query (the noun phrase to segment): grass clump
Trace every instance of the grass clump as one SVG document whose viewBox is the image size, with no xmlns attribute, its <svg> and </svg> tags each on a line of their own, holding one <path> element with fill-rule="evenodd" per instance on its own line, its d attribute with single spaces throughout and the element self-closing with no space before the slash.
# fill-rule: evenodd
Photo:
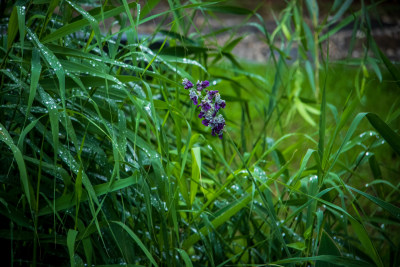
<svg viewBox="0 0 400 267">
<path fill-rule="evenodd" d="M 271 33 L 261 15 L 251 10 L 225 2 L 191 1 L 168 1 L 168 11 L 155 12 L 161 1 L 131 2 L 123 1 L 29 1 L 5 2 L 1 42 L 0 144 L 1 148 L 0 238 L 11 265 L 202 266 L 249 265 L 316 266 L 398 266 L 400 208 L 398 175 L 400 150 L 398 90 L 400 78 L 397 66 L 382 53 L 370 33 L 369 13 L 377 4 L 362 4 L 359 11 L 351 11 L 351 1 L 335 1 L 327 15 L 320 15 L 317 1 L 289 1 L 285 9 L 275 16 L 276 27 Z M 215 138 L 198 118 L 198 113 L 182 83 L 183 78 L 193 82 L 207 80 L 226 102 L 219 112 L 226 125 L 210 123 Z M 339 62 L 330 62 L 329 38 L 352 22 L 354 35 L 359 30 L 365 33 L 363 57 Z M 241 27 L 252 27 L 271 52 L 261 65 L 236 59 L 233 50 L 244 38 L 236 33 Z M 243 17 L 243 24 L 213 30 L 209 20 L 221 13 Z M 138 29 L 150 22 L 156 26 L 152 35 L 141 35 Z M 223 45 L 213 42 L 225 31 L 231 34 Z M 103 26 L 108 18 L 118 25 L 117 33 Z M 195 23 L 196 15 L 204 18 L 202 26 Z M 203 105 L 201 113 L 210 110 Z M 211 103 L 222 105 L 221 99 Z M 388 103 L 378 108 L 378 103 Z"/>
</svg>

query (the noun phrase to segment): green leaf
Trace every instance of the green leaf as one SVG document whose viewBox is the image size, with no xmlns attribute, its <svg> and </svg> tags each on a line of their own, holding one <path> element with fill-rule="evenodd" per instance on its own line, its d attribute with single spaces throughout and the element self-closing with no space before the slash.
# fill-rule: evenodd
<svg viewBox="0 0 400 267">
<path fill-rule="evenodd" d="M 137 244 L 142 250 L 150 261 L 154 266 L 158 266 L 158 265 L 154 259 L 151 254 L 148 250 L 144 245 L 137 235 L 127 226 L 121 222 L 117 221 L 114 221 L 112 222 L 122 227 Z"/>
<path fill-rule="evenodd" d="M 362 267 L 369 266 L 371 265 L 367 262 L 360 260 L 358 260 L 351 258 L 341 256 L 325 255 L 318 255 L 320 256 L 306 257 L 296 257 L 280 260 L 273 262 L 270 263 L 270 265 L 278 265 L 292 263 L 306 262 L 313 261 L 322 261 L 328 263 L 335 264 L 340 266 L 351 267 Z"/>
<path fill-rule="evenodd" d="M 15 5 L 11 13 L 9 20 L 7 34 L 7 49 L 10 49 L 18 32 L 18 19 L 17 8 Z"/>
<path fill-rule="evenodd" d="M 72 2 L 68 0 L 66 0 L 68 4 L 69 4 L 86 19 L 90 24 L 96 36 L 97 41 L 98 45 L 99 48 L 102 49 L 101 40 L 101 36 L 100 32 L 99 23 L 97 20 L 81 7 Z"/>
<path fill-rule="evenodd" d="M 326 120 L 326 88 L 325 86 L 323 87 L 322 96 L 320 112 L 319 129 L 319 136 L 318 149 L 318 153 L 320 158 L 320 162 L 323 162 L 324 152 L 325 144 L 325 140 Z"/>
<path fill-rule="evenodd" d="M 329 22 L 332 23 L 336 22 L 339 18 L 340 19 L 345 12 L 350 6 L 352 4 L 353 0 L 346 0 L 343 4 L 342 2 L 338 11 L 337 11 L 335 15 L 333 15 Z"/>
<path fill-rule="evenodd" d="M 95 195 L 99 197 L 99 196 L 125 188 L 137 183 L 138 181 L 137 176 L 131 176 L 131 177 L 118 180 L 114 181 L 111 185 L 108 183 L 99 184 L 94 186 Z M 74 193 L 71 193 L 64 195 L 55 200 L 54 207 L 48 206 L 45 207 L 39 211 L 38 216 L 42 216 L 44 215 L 51 214 L 54 210 L 54 212 L 62 210 L 67 209 L 75 205 L 74 198 Z M 81 203 L 88 200 L 88 194 L 82 194 Z"/>
<path fill-rule="evenodd" d="M 22 151 L 23 149 L 23 145 L 25 137 L 36 125 L 38 121 L 39 123 L 40 118 L 29 123 L 24 129 L 21 133 L 19 137 L 17 145 L 20 150 Z"/>
<path fill-rule="evenodd" d="M 26 113 L 29 113 L 36 94 L 36 89 L 37 89 L 41 71 L 40 56 L 38 48 L 34 48 L 32 53 L 31 68 L 31 75 L 30 90 L 28 102 L 27 109 Z"/>
<path fill-rule="evenodd" d="M 178 248 L 175 248 L 180 254 L 183 259 L 185 263 L 185 266 L 188 267 L 193 267 L 193 265 L 187 253 L 185 253 L 187 252 L 183 250 Z"/>
<path fill-rule="evenodd" d="M 352 218 L 347 218 L 350 220 L 352 227 L 361 243 L 365 250 L 364 252 L 371 257 L 377 266 L 382 267 L 384 266 L 381 259 L 368 234 L 363 225 L 354 219 Z"/>
<path fill-rule="evenodd" d="M 71 267 L 75 267 L 75 261 L 74 257 L 75 251 L 74 246 L 75 248 L 75 243 L 76 237 L 78 233 L 78 231 L 71 229 L 68 230 L 67 239 L 67 245 L 69 253 L 70 259 Z"/>
<path fill-rule="evenodd" d="M 307 60 L 305 64 L 307 75 L 308 78 L 311 86 L 312 91 L 313 89 L 314 94 L 316 94 L 316 87 L 314 77 L 314 72 L 311 65 L 310 61 Z"/>
<path fill-rule="evenodd" d="M 192 161 L 192 178 L 190 184 L 190 204 L 192 205 L 196 197 L 197 192 L 198 188 L 201 178 L 201 152 L 200 147 L 195 147 L 191 149 Z"/>
<path fill-rule="evenodd" d="M 375 114 L 373 113 L 369 113 L 365 115 L 373 127 L 377 130 L 386 141 L 393 149 L 400 157 L 400 135 L 395 132 L 381 119 Z"/>
<path fill-rule="evenodd" d="M 340 249 L 339 249 L 337 244 L 335 244 L 334 240 L 324 231 L 323 230 L 321 237 L 320 244 L 319 242 L 318 254 L 321 255 L 326 255 L 341 256 Z M 316 267 L 324 267 L 324 266 L 328 267 L 332 267 L 339 266 L 334 263 L 330 262 L 329 263 L 322 261 L 317 261 L 316 263 Z"/>
<path fill-rule="evenodd" d="M 59 114 L 57 105 L 54 99 L 46 92 L 39 85 L 38 88 L 39 94 L 42 100 L 42 101 L 48 110 L 50 120 L 51 130 L 53 140 L 54 154 L 54 162 L 58 161 L 57 160 L 57 156 L 59 152 Z"/>
<path fill-rule="evenodd" d="M 0 123 L 0 141 L 2 141 L 10 148 L 17 163 L 20 174 L 20 178 L 26 198 L 30 207 L 33 208 L 34 202 L 34 197 L 30 190 L 31 190 L 31 186 L 29 181 L 28 178 L 26 167 L 22 154 L 19 148 L 14 144 L 13 140 L 8 132 L 4 126 Z"/>
<path fill-rule="evenodd" d="M 240 7 L 235 6 L 223 5 L 214 5 L 212 6 L 202 7 L 203 10 L 221 13 L 233 14 L 238 15 L 246 15 L 253 14 L 254 12 L 248 9 Z"/>
<path fill-rule="evenodd" d="M 35 44 L 39 49 L 45 61 L 47 61 L 51 68 L 53 68 L 59 81 L 59 87 L 61 98 L 62 105 L 65 110 L 65 78 L 65 73 L 63 68 L 59 61 L 52 51 L 42 44 L 39 40 L 35 33 L 34 33 L 30 30 L 32 29 L 26 28 L 28 34 L 32 39 Z"/>
<path fill-rule="evenodd" d="M 306 0 L 306 5 L 308 9 L 310 16 L 311 17 L 314 24 L 317 23 L 318 23 L 319 14 L 319 10 L 317 1 L 315 0 Z"/>
<path fill-rule="evenodd" d="M 346 185 L 346 187 L 362 195 L 376 204 L 382 208 L 386 210 L 392 214 L 393 216 L 399 220 L 400 220 L 400 208 L 397 207 L 391 204 L 376 197 L 361 191 L 348 185 Z"/>
<path fill-rule="evenodd" d="M 157 6 L 160 1 L 161 0 L 148 0 L 145 5 L 142 9 L 141 13 L 140 14 L 139 19 L 141 20 L 148 14 Z"/>
<path fill-rule="evenodd" d="M 288 247 L 301 251 L 305 250 L 307 247 L 304 242 L 297 242 L 293 243 L 287 244 Z"/>
<path fill-rule="evenodd" d="M 66 25 L 47 35 L 42 39 L 42 42 L 45 43 L 51 42 L 59 39 L 67 35 L 78 31 L 82 28 L 91 24 L 90 23 L 87 19 L 82 19 Z M 120 6 L 101 13 L 100 14 L 92 15 L 95 20 L 100 21 L 108 18 L 113 17 L 123 12 L 125 8 L 123 7 L 125 6 Z M 135 1 L 129 4 L 130 8 L 134 6 L 136 6 L 136 5 Z"/>
<path fill-rule="evenodd" d="M 15 7 L 17 8 L 18 22 L 19 31 L 20 35 L 21 49 L 21 54 L 23 58 L 24 47 L 25 31 L 25 24 L 26 6 L 22 6 L 18 5 Z"/>
<path fill-rule="evenodd" d="M 232 51 L 236 46 L 245 36 L 241 36 L 241 37 L 236 38 L 230 42 L 224 45 L 224 48 L 223 46 L 222 51 L 228 53 L 232 52 Z"/>
</svg>

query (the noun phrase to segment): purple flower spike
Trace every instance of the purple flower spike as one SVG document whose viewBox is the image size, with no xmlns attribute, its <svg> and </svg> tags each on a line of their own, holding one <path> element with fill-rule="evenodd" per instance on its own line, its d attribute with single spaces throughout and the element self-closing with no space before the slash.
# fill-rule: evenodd
<svg viewBox="0 0 400 267">
<path fill-rule="evenodd" d="M 208 96 L 208 99 L 210 100 L 214 99 L 212 98 L 219 92 L 216 90 L 211 90 L 207 92 Z"/>
<path fill-rule="evenodd" d="M 215 108 L 217 111 L 221 108 L 225 108 L 226 106 L 226 104 L 224 100 L 219 101 L 221 102 L 216 102 L 215 104 Z"/>
<path fill-rule="evenodd" d="M 209 81 L 205 80 L 207 81 L 198 81 L 196 85 L 197 86 L 197 90 L 200 91 L 201 91 L 209 86 L 210 82 L 209 84 Z"/>
<path fill-rule="evenodd" d="M 197 93 L 193 90 L 191 90 L 189 94 L 190 98 L 193 102 L 194 105 L 198 105 L 198 97 Z"/>
<path fill-rule="evenodd" d="M 210 121 L 206 119 L 203 119 L 202 122 L 203 125 L 208 126 L 209 126 Z"/>
<path fill-rule="evenodd" d="M 223 137 L 223 133 L 225 130 L 225 121 L 224 117 L 220 114 L 218 114 L 219 110 L 226 107 L 226 102 L 222 100 L 218 90 L 205 90 L 204 89 L 210 86 L 209 81 L 198 81 L 195 89 L 192 82 L 185 78 L 182 83 L 185 89 L 190 89 L 189 96 L 192 101 L 194 105 L 198 105 L 201 109 L 198 115 L 198 118 L 202 119 L 202 124 L 211 128 L 211 134 L 214 136 L 218 136 L 221 140 Z M 206 93 L 202 93 L 203 89 Z"/>
<path fill-rule="evenodd" d="M 204 89 L 208 87 L 210 83 L 208 83 L 210 82 L 206 80 L 206 81 L 201 82 L 201 84 L 203 88 Z"/>
<path fill-rule="evenodd" d="M 193 83 L 191 82 L 186 78 L 184 78 L 182 84 L 184 85 L 184 89 L 191 89 L 193 87 Z"/>
<path fill-rule="evenodd" d="M 204 100 L 203 99 L 200 105 L 202 109 L 202 113 L 203 111 L 204 113 L 211 109 L 211 106 L 209 102 Z"/>
<path fill-rule="evenodd" d="M 219 136 L 223 134 L 223 131 L 225 127 L 225 121 L 222 115 L 220 113 L 218 116 L 213 119 L 211 123 L 212 133 L 213 136 L 217 135 Z"/>
</svg>

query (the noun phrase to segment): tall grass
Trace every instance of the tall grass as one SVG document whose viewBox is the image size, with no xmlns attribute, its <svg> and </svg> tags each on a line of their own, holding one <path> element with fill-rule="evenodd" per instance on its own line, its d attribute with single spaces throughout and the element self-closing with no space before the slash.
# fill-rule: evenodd
<svg viewBox="0 0 400 267">
<path fill-rule="evenodd" d="M 7 29 L 1 38 L 0 144 L 1 148 L 0 233 L 2 247 L 11 265 L 132 266 L 226 266 L 232 265 L 312 266 L 398 266 L 400 246 L 399 170 L 400 140 L 398 130 L 400 112 L 397 92 L 400 82 L 399 70 L 381 51 L 371 35 L 369 10 L 376 8 L 377 3 L 362 3 L 360 11 L 354 11 L 349 0 L 335 1 L 328 14 L 320 15 L 317 0 L 289 1 L 286 8 L 276 15 L 276 29 L 268 33 L 264 19 L 254 11 L 222 1 L 168 1 L 169 9 L 161 14 L 153 11 L 160 1 L 147 1 L 143 4 L 125 1 L 86 1 L 88 11 L 82 8 L 84 1 L 6 1 L 5 17 L 1 21 Z M 181 82 L 184 77 L 190 80 L 209 80 L 228 103 L 223 115 L 227 120 L 227 130 L 222 141 L 212 136 L 201 123 Z M 271 52 L 262 66 L 244 62 L 234 56 L 233 49 L 242 39 L 235 26 L 204 33 L 200 30 L 209 26 L 206 18 L 200 28 L 193 23 L 196 16 L 213 17 L 222 12 L 244 17 L 240 27 L 254 27 Z M 365 31 L 364 56 L 341 62 L 329 62 L 329 37 L 352 22 L 354 32 Z M 144 36 L 137 30 L 148 21 L 159 24 L 152 35 Z M 116 34 L 98 25 L 111 17 L 121 28 Z M 222 32 L 231 32 L 231 38 L 223 45 L 216 45 L 214 41 Z M 383 111 L 374 109 L 379 101 L 390 103 Z M 294 49 L 296 57 L 287 62 Z"/>
</svg>

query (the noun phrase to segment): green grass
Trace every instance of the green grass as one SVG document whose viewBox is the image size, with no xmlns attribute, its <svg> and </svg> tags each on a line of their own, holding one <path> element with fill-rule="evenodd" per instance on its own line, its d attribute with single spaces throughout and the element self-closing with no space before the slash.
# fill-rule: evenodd
<svg viewBox="0 0 400 267">
<path fill-rule="evenodd" d="M 335 1 L 328 15 L 319 13 L 316 1 L 289 1 L 285 9 L 275 15 L 276 25 L 274 32 L 267 32 L 262 17 L 232 2 L 168 1 L 170 9 L 162 14 L 153 11 L 160 1 L 146 1 L 145 5 L 123 1 L 105 1 L 101 7 L 94 3 L 87 13 L 75 1 L 50 1 L 8 2 L 3 24 L 7 26 L 7 34 L 1 35 L 0 154 L 0 238 L 5 256 L 4 261 L 14 266 L 92 266 L 251 266 L 255 265 L 288 266 L 398 266 L 400 245 L 399 170 L 400 142 L 399 131 L 399 70 L 378 48 L 371 35 L 366 35 L 364 57 L 332 63 L 322 45 L 329 41 L 328 35 L 354 21 L 356 26 L 368 33 L 369 10 L 376 6 L 362 4 L 360 11 L 348 10 L 350 1 Z M 222 47 L 213 46 L 218 30 L 204 35 L 200 29 L 209 27 L 208 22 L 193 30 L 195 14 L 210 18 L 222 12 L 243 17 L 244 25 L 251 16 L 258 19 L 247 24 L 257 29 L 259 37 L 276 53 L 262 64 L 244 61 L 231 54 L 240 39 L 233 27 L 225 28 L 233 37 Z M 210 81 L 213 89 L 219 89 L 228 106 L 222 111 L 228 126 L 222 140 L 212 136 L 208 128 L 203 126 L 181 82 L 183 78 Z M 111 43 L 111 33 L 102 34 L 98 23 L 112 17 L 127 36 L 127 44 L 120 43 L 120 35 Z M 149 21 L 153 24 L 161 20 L 153 36 L 139 38 L 137 27 Z M 151 50 L 152 38 L 162 33 L 161 46 Z M 285 57 L 293 48 L 299 51 L 289 65 Z M 166 26 L 163 19 L 173 22 Z"/>
</svg>

